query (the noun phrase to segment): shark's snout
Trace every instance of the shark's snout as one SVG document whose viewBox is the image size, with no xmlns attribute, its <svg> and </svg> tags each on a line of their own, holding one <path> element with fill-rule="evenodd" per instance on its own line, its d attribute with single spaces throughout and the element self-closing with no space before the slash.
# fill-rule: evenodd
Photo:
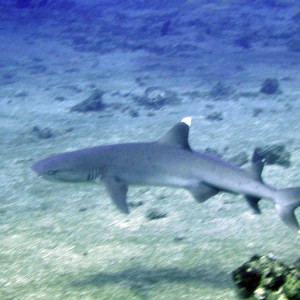
<svg viewBox="0 0 300 300">
<path fill-rule="evenodd" d="M 35 163 L 30 167 L 32 171 L 34 171 L 37 175 L 41 176 L 42 172 L 40 164 L 40 162 L 37 162 Z"/>
<path fill-rule="evenodd" d="M 48 159 L 44 159 L 40 160 L 31 165 L 31 170 L 35 173 L 40 177 L 43 177 L 48 174 L 51 169 L 52 169 L 47 160 Z"/>
</svg>

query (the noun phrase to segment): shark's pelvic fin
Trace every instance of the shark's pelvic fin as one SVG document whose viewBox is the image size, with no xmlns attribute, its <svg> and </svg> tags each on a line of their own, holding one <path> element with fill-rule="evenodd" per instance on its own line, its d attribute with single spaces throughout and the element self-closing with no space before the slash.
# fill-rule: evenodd
<svg viewBox="0 0 300 300">
<path fill-rule="evenodd" d="M 245 195 L 245 198 L 248 204 L 252 210 L 255 214 L 261 214 L 261 211 L 258 204 L 261 199 L 262 198 L 259 198 L 247 195 L 246 197 Z"/>
<path fill-rule="evenodd" d="M 204 183 L 200 183 L 196 186 L 191 188 L 188 188 L 188 190 L 192 195 L 195 199 L 197 201 L 202 203 L 203 202 L 214 196 L 220 192 L 220 190 L 210 186 Z"/>
<path fill-rule="evenodd" d="M 171 145 L 178 146 L 179 146 L 187 150 L 191 150 L 188 140 L 189 134 L 189 130 L 191 123 L 191 119 L 192 118 L 188 117 L 183 119 L 180 123 L 178 123 L 169 130 L 162 138 L 158 140 L 158 143 Z"/>
<path fill-rule="evenodd" d="M 106 189 L 114 203 L 120 211 L 128 215 L 129 211 L 127 203 L 127 193 L 128 189 L 127 185 L 122 182 L 117 178 L 113 176 L 109 176 L 105 178 L 104 177 L 103 181 L 105 185 Z"/>
</svg>

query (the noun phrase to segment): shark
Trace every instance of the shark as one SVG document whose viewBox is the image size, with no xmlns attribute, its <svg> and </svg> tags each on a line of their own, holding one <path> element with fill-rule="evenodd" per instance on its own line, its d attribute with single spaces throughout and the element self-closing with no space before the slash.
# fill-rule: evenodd
<svg viewBox="0 0 300 300">
<path fill-rule="evenodd" d="M 246 201 L 255 214 L 261 213 L 259 201 L 264 198 L 273 202 L 282 221 L 290 228 L 300 233 L 300 227 L 295 212 L 300 203 L 300 186 L 282 189 L 278 189 L 264 182 L 262 178 L 262 173 L 265 162 L 255 149 L 251 161 L 251 165 L 246 168 L 232 163 L 210 154 L 194 150 L 189 145 L 189 134 L 192 117 L 186 117 L 172 127 L 166 134 L 156 141 L 148 142 L 124 143 L 99 146 L 55 154 L 38 161 L 31 166 L 32 170 L 39 176 L 47 180 L 65 182 L 99 182 L 103 183 L 112 201 L 121 212 L 128 214 L 129 208 L 127 197 L 128 186 L 160 186 L 180 188 L 189 191 L 196 201 L 201 203 L 222 192 L 244 195 Z"/>
</svg>

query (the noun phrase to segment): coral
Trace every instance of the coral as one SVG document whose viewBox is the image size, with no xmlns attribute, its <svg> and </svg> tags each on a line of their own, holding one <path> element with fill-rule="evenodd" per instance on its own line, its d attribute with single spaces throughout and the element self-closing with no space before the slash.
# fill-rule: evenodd
<svg viewBox="0 0 300 300">
<path fill-rule="evenodd" d="M 261 256 L 255 255 L 247 262 L 235 270 L 232 274 L 234 283 L 236 285 L 239 296 L 244 298 L 253 297 L 253 299 L 278 300 L 282 299 L 291 300 L 300 300 L 300 269 L 295 266 L 289 266 L 277 260 L 271 255 L 267 255 Z"/>
</svg>

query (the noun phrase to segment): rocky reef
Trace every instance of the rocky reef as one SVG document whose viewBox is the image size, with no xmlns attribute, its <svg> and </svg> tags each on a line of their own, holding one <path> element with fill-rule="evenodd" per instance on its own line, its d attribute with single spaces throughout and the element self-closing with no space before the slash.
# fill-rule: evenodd
<svg viewBox="0 0 300 300">
<path fill-rule="evenodd" d="M 298 261 L 292 265 L 288 265 L 279 261 L 272 255 L 265 255 L 261 256 L 255 255 L 251 259 L 235 270 L 232 273 L 233 280 L 237 288 L 238 295 L 242 298 L 247 299 L 281 300 L 300 300 L 300 270 Z"/>
</svg>

